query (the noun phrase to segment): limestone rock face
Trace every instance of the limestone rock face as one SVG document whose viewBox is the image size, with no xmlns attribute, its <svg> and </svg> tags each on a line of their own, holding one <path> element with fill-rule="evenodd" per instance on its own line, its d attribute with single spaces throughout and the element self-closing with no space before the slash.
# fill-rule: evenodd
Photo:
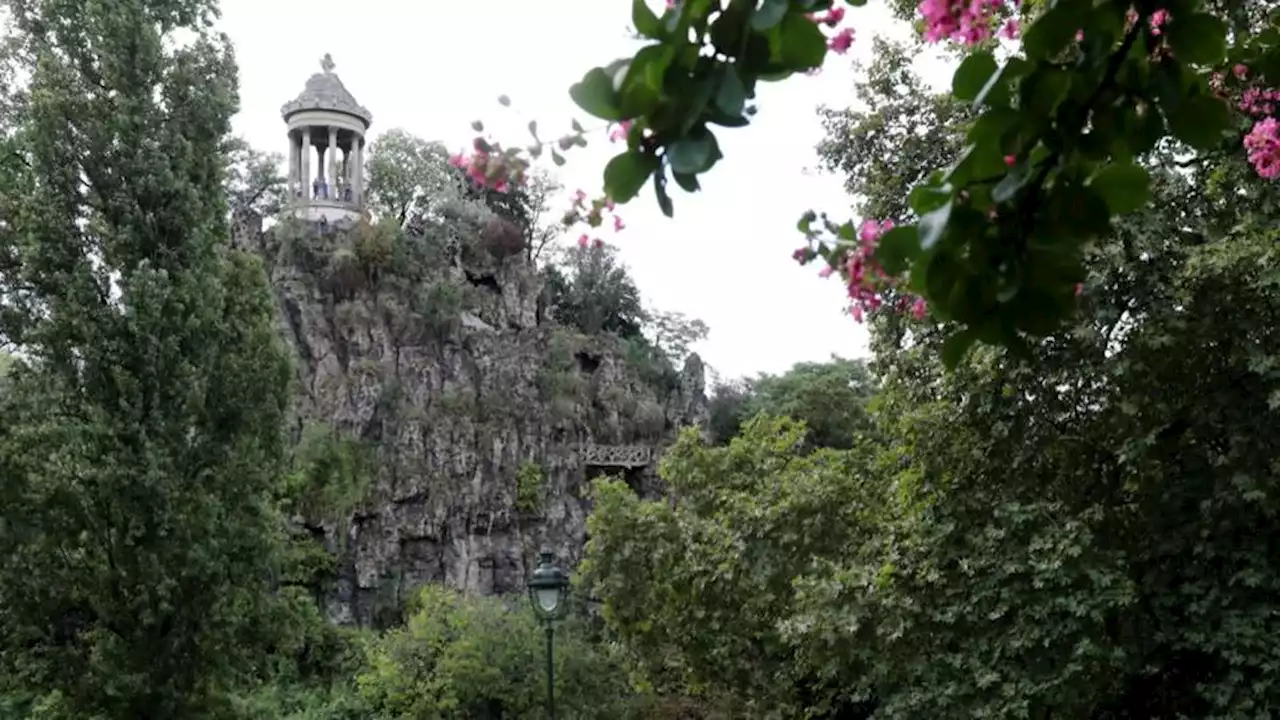
<svg viewBox="0 0 1280 720">
<path fill-rule="evenodd" d="M 623 341 L 613 336 L 584 336 L 545 319 L 539 277 L 522 254 L 473 252 L 443 243 L 431 268 L 407 277 L 391 264 L 373 268 L 368 259 L 377 240 L 362 237 L 367 227 L 288 224 L 264 233 L 251 223 L 240 223 L 239 244 L 263 255 L 278 300 L 283 334 L 296 354 L 298 423 L 326 423 L 373 448 L 374 471 L 363 497 L 340 516 L 296 518 L 337 557 L 337 577 L 325 590 L 327 612 L 336 623 L 375 624 L 419 585 L 435 582 L 481 594 L 521 591 L 541 545 L 552 547 L 565 566 L 576 565 L 586 538 L 588 480 L 603 474 L 623 474 L 639 493 L 657 491 L 656 458 L 681 427 L 705 424 L 707 413 L 702 362 L 692 355 L 679 373 L 638 373 Z M 653 463 L 636 468 L 586 466 L 580 447 L 591 444 L 653 447 Z M 540 486 L 522 491 L 518 476 L 540 476 Z"/>
</svg>

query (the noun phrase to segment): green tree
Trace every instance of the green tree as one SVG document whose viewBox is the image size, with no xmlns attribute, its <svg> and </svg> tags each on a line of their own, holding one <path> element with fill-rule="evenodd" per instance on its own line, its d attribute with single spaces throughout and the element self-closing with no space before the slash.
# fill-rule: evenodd
<svg viewBox="0 0 1280 720">
<path fill-rule="evenodd" d="M 740 378 L 725 380 L 714 374 L 708 399 L 708 428 L 710 437 L 715 444 L 722 445 L 726 444 L 739 433 L 743 424 L 751 417 L 749 406 L 754 397 L 754 389 L 751 380 Z"/>
<path fill-rule="evenodd" d="M 870 429 L 867 405 L 874 391 L 874 383 L 863 361 L 834 357 L 826 363 L 799 363 L 780 376 L 761 375 L 754 383 L 754 411 L 793 418 L 804 422 L 808 429 L 807 441 L 815 447 L 850 448 L 856 434 Z"/>
<path fill-rule="evenodd" d="M 401 129 L 392 129 L 381 135 L 370 147 L 366 166 L 368 203 L 375 216 L 403 225 L 415 217 L 426 213 L 442 198 L 451 194 L 457 176 L 448 166 L 449 153 L 442 144 L 421 139 Z"/>
<path fill-rule="evenodd" d="M 651 343 L 674 364 L 681 364 L 692 350 L 692 345 L 705 339 L 710 333 L 709 327 L 700 319 L 687 317 L 683 312 L 655 310 L 646 310 L 644 330 Z"/>
<path fill-rule="evenodd" d="M 224 178 L 228 130 L 237 105 L 236 71 L 229 42 L 209 29 L 217 9 L 207 0 L 117 0 L 86 4 L 9 2 L 18 65 L 30 82 L 6 100 L 23 104 L 7 147 L 19 161 L 5 164 L 0 286 L 7 298 L 0 334 L 28 360 L 11 373 L 0 403 L 0 477 L 4 477 L 0 526 L 0 694 L 10 694 L 41 717 L 134 718 L 218 717 L 236 677 L 257 671 L 261 647 L 271 638 L 278 517 L 269 503 L 282 460 L 282 423 L 291 372 L 274 324 L 272 299 L 259 263 L 229 248 Z"/>
<path fill-rule="evenodd" d="M 233 214 L 251 212 L 262 217 L 272 217 L 282 210 L 287 200 L 287 180 L 281 172 L 283 158 L 277 153 L 267 153 L 256 150 L 241 138 L 230 138 L 224 151 L 229 160 L 226 176 L 228 203 Z"/>
<path fill-rule="evenodd" d="M 623 481 L 604 479 L 594 485 L 595 508 L 588 521 L 589 539 L 582 568 L 583 584 L 602 600 L 605 620 L 659 688 L 714 697 L 727 695 L 739 698 L 741 717 L 801 717 L 806 710 L 830 712 L 844 705 L 847 713 L 856 709 L 858 688 L 810 672 L 781 630 L 797 600 L 793 584 L 820 558 L 834 560 L 871 539 L 880 498 L 863 453 L 829 450 L 805 451 L 803 426 L 790 419 L 758 416 L 726 447 L 706 448 L 696 431 L 687 431 L 663 459 L 660 472 L 670 488 L 671 500 L 640 500 Z"/>
<path fill-rule="evenodd" d="M 639 290 L 613 247 L 603 245 L 598 247 L 572 248 L 565 250 L 562 262 L 552 264 L 545 268 L 545 300 L 552 318 L 589 335 L 605 332 L 613 333 L 625 338 L 640 338 L 646 317 Z"/>
<path fill-rule="evenodd" d="M 819 363 L 799 363 L 781 375 L 762 374 L 756 378 L 719 384 L 714 388 L 710 404 L 712 436 L 717 443 L 724 444 L 734 437 L 745 422 L 757 413 L 787 417 L 805 422 L 807 428 L 806 441 L 810 446 L 846 449 L 852 446 L 856 435 L 868 432 L 873 424 L 867 407 L 875 391 L 875 383 L 864 361 L 833 357 L 830 361 Z"/>
</svg>

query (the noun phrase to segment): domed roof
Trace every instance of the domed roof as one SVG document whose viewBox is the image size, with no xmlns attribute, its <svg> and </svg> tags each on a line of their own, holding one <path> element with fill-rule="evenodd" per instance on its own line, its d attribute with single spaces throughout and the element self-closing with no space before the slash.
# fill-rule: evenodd
<svg viewBox="0 0 1280 720">
<path fill-rule="evenodd" d="M 322 72 L 312 75 L 308 80 L 304 89 L 298 97 L 282 106 L 281 111 L 285 120 L 297 112 L 309 110 L 326 110 L 344 113 L 360 118 L 367 128 L 371 123 L 372 116 L 369 110 L 359 104 L 333 71 L 334 64 L 330 55 L 326 53 L 321 62 Z"/>
</svg>

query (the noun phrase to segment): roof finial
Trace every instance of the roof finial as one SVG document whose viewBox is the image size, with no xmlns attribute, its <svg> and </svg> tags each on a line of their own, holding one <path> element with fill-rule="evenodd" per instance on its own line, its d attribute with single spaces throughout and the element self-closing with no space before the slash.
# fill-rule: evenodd
<svg viewBox="0 0 1280 720">
<path fill-rule="evenodd" d="M 321 61 L 321 68 L 326 73 L 332 73 L 335 67 L 335 65 L 330 54 L 329 53 L 325 53 Z"/>
</svg>

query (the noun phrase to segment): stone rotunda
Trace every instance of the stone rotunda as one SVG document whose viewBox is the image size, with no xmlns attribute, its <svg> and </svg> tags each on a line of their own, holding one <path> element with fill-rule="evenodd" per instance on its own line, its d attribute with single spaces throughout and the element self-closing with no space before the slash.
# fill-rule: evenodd
<svg viewBox="0 0 1280 720">
<path fill-rule="evenodd" d="M 290 214 L 312 221 L 331 221 L 359 218 L 363 205 L 365 136 L 373 118 L 369 110 L 359 104 L 334 72 L 334 62 L 328 53 L 321 61 L 322 72 L 312 75 L 299 96 L 282 107 L 282 116 L 287 125 L 290 145 L 289 162 Z M 317 171 L 312 176 L 313 161 Z"/>
</svg>

